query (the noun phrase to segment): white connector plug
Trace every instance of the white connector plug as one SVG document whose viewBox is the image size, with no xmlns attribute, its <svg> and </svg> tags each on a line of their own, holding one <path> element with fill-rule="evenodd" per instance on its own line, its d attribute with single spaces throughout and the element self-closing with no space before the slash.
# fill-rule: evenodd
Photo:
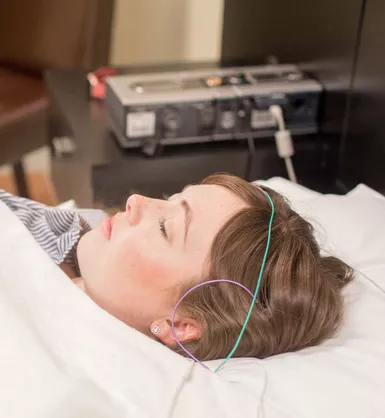
<svg viewBox="0 0 385 418">
<path fill-rule="evenodd" d="M 275 132 L 275 139 L 277 150 L 277 152 L 280 158 L 286 158 L 290 157 L 294 155 L 294 149 L 290 131 L 288 130 L 282 130 Z"/>
<path fill-rule="evenodd" d="M 286 130 L 282 109 L 279 105 L 273 105 L 268 109 L 274 117 L 276 121 L 278 126 L 278 130 L 275 134 L 275 139 L 277 151 L 279 157 L 284 159 L 289 178 L 292 182 L 297 183 L 297 179 L 291 158 L 294 154 L 294 148 L 290 130 Z"/>
</svg>

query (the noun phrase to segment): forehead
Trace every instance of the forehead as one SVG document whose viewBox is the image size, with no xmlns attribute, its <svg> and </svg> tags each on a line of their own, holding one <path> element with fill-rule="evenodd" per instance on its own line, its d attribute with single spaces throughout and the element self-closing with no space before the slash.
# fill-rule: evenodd
<svg viewBox="0 0 385 418">
<path fill-rule="evenodd" d="M 199 213 L 202 211 L 202 216 L 208 215 L 209 216 L 215 212 L 217 215 L 222 214 L 228 216 L 235 211 L 239 210 L 241 208 L 246 206 L 246 203 L 238 196 L 230 190 L 222 186 L 214 185 L 196 185 L 192 186 L 188 186 L 183 190 L 183 195 L 189 203 L 193 211 Z"/>
<path fill-rule="evenodd" d="M 247 205 L 241 198 L 225 187 L 214 185 L 198 185 L 196 186 L 191 186 L 185 189 L 182 194 L 189 204 L 192 212 L 192 216 L 187 243 L 187 249 L 198 251 L 208 252 L 212 242 L 218 232 L 228 219 L 238 211 Z"/>
</svg>

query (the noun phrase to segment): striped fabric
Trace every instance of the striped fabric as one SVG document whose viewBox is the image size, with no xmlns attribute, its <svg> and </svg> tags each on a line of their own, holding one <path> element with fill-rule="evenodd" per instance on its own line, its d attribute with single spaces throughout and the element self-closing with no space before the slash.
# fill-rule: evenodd
<svg viewBox="0 0 385 418">
<path fill-rule="evenodd" d="M 59 265 L 64 262 L 70 265 L 79 274 L 76 252 L 77 243 L 83 234 L 91 229 L 87 222 L 82 219 L 76 211 L 59 209 L 51 207 L 23 198 L 12 195 L 0 189 L 0 201 L 4 202 L 24 224 L 39 244 L 49 255 L 54 262 Z"/>
</svg>

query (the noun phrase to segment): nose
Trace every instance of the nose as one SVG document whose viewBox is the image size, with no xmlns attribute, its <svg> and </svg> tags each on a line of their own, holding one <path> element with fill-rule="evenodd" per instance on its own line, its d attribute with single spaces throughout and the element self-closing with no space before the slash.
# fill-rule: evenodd
<svg viewBox="0 0 385 418">
<path fill-rule="evenodd" d="M 140 222 L 141 217 L 143 216 L 143 212 L 147 202 L 148 198 L 145 197 L 137 194 L 133 194 L 127 199 L 126 204 L 126 210 L 125 212 L 129 223 L 134 226 L 135 225 Z"/>
</svg>

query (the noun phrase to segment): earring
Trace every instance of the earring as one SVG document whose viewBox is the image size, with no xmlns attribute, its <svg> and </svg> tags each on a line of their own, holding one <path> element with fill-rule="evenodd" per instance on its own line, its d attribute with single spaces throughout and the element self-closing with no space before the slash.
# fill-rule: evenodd
<svg viewBox="0 0 385 418">
<path fill-rule="evenodd" d="M 156 335 L 159 334 L 160 330 L 160 327 L 156 325 L 155 325 L 151 328 L 151 332 Z"/>
</svg>

